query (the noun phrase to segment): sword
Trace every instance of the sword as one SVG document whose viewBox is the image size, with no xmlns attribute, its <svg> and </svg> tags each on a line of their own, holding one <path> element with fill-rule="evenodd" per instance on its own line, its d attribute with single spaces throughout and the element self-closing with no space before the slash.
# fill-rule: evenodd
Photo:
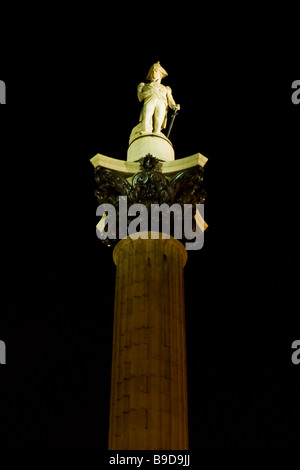
<svg viewBox="0 0 300 470">
<path fill-rule="evenodd" d="M 166 136 L 168 139 L 174 122 L 175 118 L 179 111 L 179 107 L 178 109 L 177 106 L 173 113 L 171 117 L 169 128 Z"/>
</svg>

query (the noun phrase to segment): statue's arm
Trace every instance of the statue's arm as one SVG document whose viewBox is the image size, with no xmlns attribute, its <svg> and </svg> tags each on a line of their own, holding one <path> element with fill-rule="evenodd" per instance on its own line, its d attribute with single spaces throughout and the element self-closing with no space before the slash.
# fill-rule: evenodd
<svg viewBox="0 0 300 470">
<path fill-rule="evenodd" d="M 172 95 L 172 91 L 170 87 L 168 86 L 166 87 L 167 91 L 167 99 L 169 107 L 173 110 L 177 109 L 178 110 L 180 109 L 180 105 L 176 103 Z"/>
<path fill-rule="evenodd" d="M 144 100 L 146 96 L 146 93 L 142 93 L 144 92 L 142 91 L 145 85 L 146 84 L 142 82 L 138 85 L 137 89 L 137 93 L 138 99 L 140 102 Z"/>
</svg>

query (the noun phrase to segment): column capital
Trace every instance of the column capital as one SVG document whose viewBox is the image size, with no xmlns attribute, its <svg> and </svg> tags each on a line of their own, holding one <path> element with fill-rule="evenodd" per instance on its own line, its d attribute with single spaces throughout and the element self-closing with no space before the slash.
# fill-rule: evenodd
<svg viewBox="0 0 300 470">
<path fill-rule="evenodd" d="M 165 162 L 158 159 L 149 154 L 135 162 L 126 162 L 102 156 L 98 154 L 91 161 L 94 166 L 95 178 L 97 188 L 94 193 L 99 204 L 108 203 L 115 207 L 117 220 L 119 216 L 119 196 L 126 196 L 128 206 L 138 203 L 143 205 L 150 211 L 152 204 L 167 205 L 179 204 L 183 210 L 185 204 L 191 204 L 194 218 L 196 215 L 196 204 L 203 204 L 207 193 L 202 186 L 204 170 L 204 166 L 207 160 L 203 155 L 199 154 L 172 162 Z M 116 238 L 103 240 L 108 246 L 113 246 L 119 241 L 118 226 L 117 229 Z M 127 217 L 128 225 L 133 217 Z M 204 222 L 204 228 L 208 227 Z"/>
</svg>

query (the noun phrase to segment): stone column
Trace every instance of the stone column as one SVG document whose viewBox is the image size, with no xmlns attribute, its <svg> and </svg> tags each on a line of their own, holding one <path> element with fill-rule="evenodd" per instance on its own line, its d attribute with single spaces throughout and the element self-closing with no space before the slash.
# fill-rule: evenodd
<svg viewBox="0 0 300 470">
<path fill-rule="evenodd" d="M 149 239 L 133 239 L 129 237 L 118 242 L 112 254 L 117 267 L 116 276 L 111 388 L 109 436 L 109 450 L 188 450 L 188 420 L 185 327 L 184 288 L 183 269 L 187 259 L 187 253 L 183 245 L 176 239 L 156 239 L 150 239 L 150 232 Z"/>
</svg>

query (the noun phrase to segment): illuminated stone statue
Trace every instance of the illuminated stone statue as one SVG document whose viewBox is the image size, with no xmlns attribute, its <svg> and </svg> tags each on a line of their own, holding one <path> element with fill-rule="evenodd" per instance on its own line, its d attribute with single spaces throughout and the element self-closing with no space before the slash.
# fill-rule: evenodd
<svg viewBox="0 0 300 470">
<path fill-rule="evenodd" d="M 161 80 L 168 75 L 165 69 L 158 62 L 152 65 L 146 78 L 151 83 L 139 83 L 137 90 L 137 95 L 140 102 L 143 102 L 143 107 L 140 116 L 140 123 L 133 129 L 131 137 L 135 136 L 138 134 L 147 134 L 152 133 L 160 135 L 162 129 L 166 128 L 168 107 L 174 110 L 180 110 L 180 105 L 175 103 L 172 94 L 172 89 L 161 84 Z"/>
</svg>

